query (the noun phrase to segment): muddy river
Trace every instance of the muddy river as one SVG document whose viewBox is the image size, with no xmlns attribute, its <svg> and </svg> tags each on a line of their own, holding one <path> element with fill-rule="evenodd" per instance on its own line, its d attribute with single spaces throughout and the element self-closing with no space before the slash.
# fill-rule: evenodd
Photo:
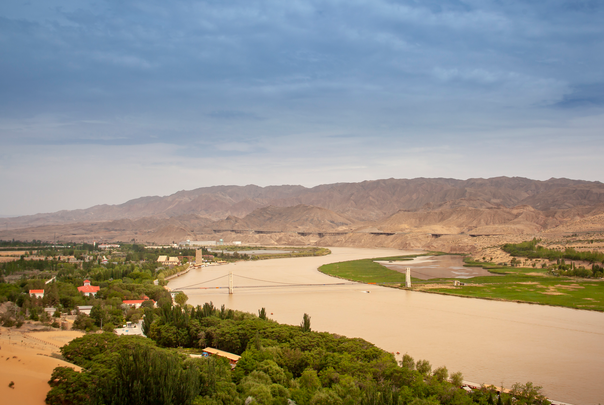
<svg viewBox="0 0 604 405">
<path fill-rule="evenodd" d="M 574 404 L 591 404 L 604 403 L 604 385 L 601 380 L 604 369 L 604 313 L 534 305 L 464 298 L 400 290 L 377 286 L 346 282 L 324 275 L 316 270 L 322 264 L 365 258 L 390 256 L 414 253 L 388 249 L 331 248 L 330 256 L 278 259 L 239 263 L 193 270 L 169 283 L 170 288 L 183 290 L 189 297 L 188 303 L 195 305 L 211 301 L 216 305 L 255 313 L 264 306 L 270 318 L 282 323 L 299 325 L 305 312 L 311 315 L 311 329 L 363 338 L 390 352 L 409 353 L 415 360 L 428 359 L 434 368 L 445 365 L 450 372 L 461 371 L 467 381 L 510 387 L 513 383 L 530 381 L 544 387 L 544 393 L 553 399 Z M 234 294 L 228 295 L 228 274 L 233 270 Z"/>
</svg>

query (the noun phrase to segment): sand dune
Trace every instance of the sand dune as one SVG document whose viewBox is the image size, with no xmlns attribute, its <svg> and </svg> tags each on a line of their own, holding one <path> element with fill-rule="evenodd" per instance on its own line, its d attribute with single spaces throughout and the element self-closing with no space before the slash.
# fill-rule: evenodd
<svg viewBox="0 0 604 405">
<path fill-rule="evenodd" d="M 55 367 L 62 366 L 70 366 L 77 370 L 81 368 L 51 356 L 60 354 L 59 348 L 73 339 L 85 335 L 81 332 L 71 331 L 56 331 L 42 332 L 28 331 L 24 325 L 24 330 L 0 327 L 0 396 L 3 404 L 38 405 L 45 404 L 46 395 L 50 388 L 48 384 L 51 374 Z M 14 382 L 13 388 L 9 387 L 10 382 Z"/>
</svg>

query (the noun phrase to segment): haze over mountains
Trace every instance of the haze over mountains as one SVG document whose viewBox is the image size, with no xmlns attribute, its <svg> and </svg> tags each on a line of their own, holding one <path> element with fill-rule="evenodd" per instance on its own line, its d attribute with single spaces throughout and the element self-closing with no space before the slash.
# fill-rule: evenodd
<svg viewBox="0 0 604 405">
<path fill-rule="evenodd" d="M 0 239 L 83 240 L 115 240 L 160 243 L 189 239 L 211 240 L 218 237 L 262 243 L 309 243 L 330 242 L 358 244 L 359 236 L 390 236 L 397 240 L 397 235 L 420 234 L 474 235 L 531 234 L 542 232 L 575 232 L 604 229 L 604 183 L 564 179 L 540 181 L 523 178 L 496 177 L 498 178 L 460 180 L 439 178 L 395 179 L 321 185 L 311 188 L 290 185 L 263 187 L 253 186 L 218 186 L 178 192 L 166 197 L 143 197 L 118 205 L 99 205 L 86 209 L 0 219 Z"/>
</svg>

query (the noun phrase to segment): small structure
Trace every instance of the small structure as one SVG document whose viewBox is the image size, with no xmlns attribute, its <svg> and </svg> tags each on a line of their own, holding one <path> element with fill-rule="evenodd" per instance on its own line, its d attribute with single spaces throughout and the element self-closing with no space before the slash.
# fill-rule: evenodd
<svg viewBox="0 0 604 405">
<path fill-rule="evenodd" d="M 93 306 L 89 305 L 84 305 L 86 306 L 77 306 L 76 308 L 78 312 L 83 314 L 90 315 L 91 310 Z"/>
<path fill-rule="evenodd" d="M 84 280 L 84 285 L 80 287 L 77 287 L 78 291 L 82 293 L 86 296 L 95 296 L 98 291 L 100 290 L 100 286 L 93 286 L 90 284 L 90 280 L 86 279 L 88 280 Z"/>
<path fill-rule="evenodd" d="M 178 243 L 179 248 L 180 247 L 185 247 L 204 246 L 213 246 L 217 245 L 217 241 L 197 241 L 185 240 L 187 241 L 182 241 Z"/>
<path fill-rule="evenodd" d="M 151 301 L 153 303 L 153 307 L 156 307 L 156 303 L 154 300 L 150 300 L 149 297 L 145 296 L 144 295 L 143 299 L 135 300 L 123 300 L 123 305 L 129 306 L 129 307 L 137 309 L 141 307 L 143 303 L 147 301 Z"/>
<path fill-rule="evenodd" d="M 44 296 L 44 289 L 41 289 L 37 290 L 29 290 L 29 293 L 31 297 L 38 298 L 43 298 Z"/>
<path fill-rule="evenodd" d="M 171 257 L 163 255 L 157 259 L 157 262 L 163 265 L 173 266 L 181 264 L 178 258 L 176 257 Z"/>
<path fill-rule="evenodd" d="M 209 356 L 213 355 L 226 358 L 228 359 L 230 364 L 232 368 L 234 368 L 241 357 L 241 356 L 220 350 L 209 347 L 208 347 L 204 349 L 203 350 L 203 355 L 205 356 Z"/>
<path fill-rule="evenodd" d="M 411 288 L 411 279 L 410 268 L 406 268 L 406 282 L 405 284 L 406 288 Z"/>
<path fill-rule="evenodd" d="M 56 311 L 56 308 L 54 307 L 45 307 L 44 310 L 50 318 L 51 317 L 52 317 Z"/>
<path fill-rule="evenodd" d="M 98 249 L 104 250 L 113 249 L 119 249 L 120 247 L 120 245 L 118 244 L 99 244 L 98 247 Z"/>
</svg>

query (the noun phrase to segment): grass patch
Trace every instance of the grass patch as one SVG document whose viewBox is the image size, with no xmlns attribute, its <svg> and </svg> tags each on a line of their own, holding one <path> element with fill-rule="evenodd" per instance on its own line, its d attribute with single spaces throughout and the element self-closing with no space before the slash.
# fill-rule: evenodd
<svg viewBox="0 0 604 405">
<path fill-rule="evenodd" d="M 350 261 L 327 264 L 320 267 L 319 271 L 328 275 L 353 281 L 372 284 L 394 284 L 405 283 L 406 275 L 402 273 L 389 269 L 374 261 L 408 261 L 421 256 L 431 256 L 445 254 L 441 252 L 429 252 L 425 254 L 385 257 Z"/>
<path fill-rule="evenodd" d="M 586 279 L 551 276 L 546 269 L 505 267 L 498 265 L 486 263 L 467 263 L 472 267 L 481 266 L 500 277 L 485 276 L 466 279 L 443 278 L 427 280 L 420 280 L 413 278 L 413 290 L 468 297 L 522 302 L 589 310 L 604 311 L 604 281 L 594 281 L 594 279 Z M 360 260 L 336 263 L 321 266 L 320 271 L 329 275 L 354 281 L 365 283 L 401 286 L 405 284 L 405 274 L 387 268 L 374 261 L 391 261 L 410 260 L 421 255 L 414 255 Z M 452 287 L 454 280 L 465 282 L 464 286 Z"/>
<path fill-rule="evenodd" d="M 430 288 L 430 291 L 459 296 L 492 299 L 506 300 L 582 309 L 604 311 L 604 283 L 583 282 L 579 280 L 553 277 L 548 278 L 531 276 L 517 277 L 488 278 L 488 282 L 472 279 L 466 280 L 470 285 L 453 288 Z M 498 282 L 490 282 L 495 278 Z M 422 287 L 416 284 L 418 288 Z"/>
</svg>

